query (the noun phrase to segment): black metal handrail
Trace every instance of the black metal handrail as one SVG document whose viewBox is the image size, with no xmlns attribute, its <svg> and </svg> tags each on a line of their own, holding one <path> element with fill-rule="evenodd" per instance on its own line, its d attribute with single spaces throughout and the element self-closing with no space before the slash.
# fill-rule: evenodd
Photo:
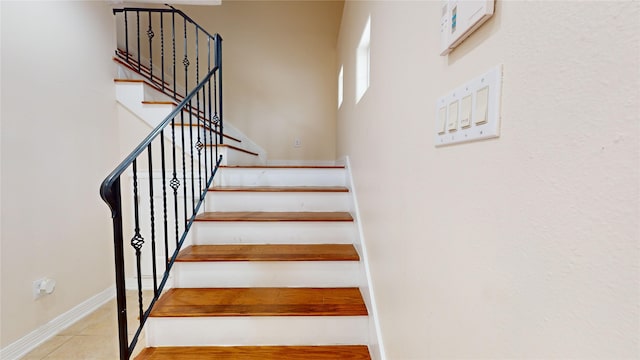
<svg viewBox="0 0 640 360">
<path fill-rule="evenodd" d="M 218 146 L 222 141 L 222 39 L 219 34 L 210 35 L 202 30 L 214 43 L 213 51 L 214 63 L 209 65 L 207 73 L 179 103 L 176 107 L 104 180 L 100 188 L 100 195 L 110 208 L 112 213 L 119 340 L 119 355 L 121 360 L 128 360 L 133 352 L 148 317 L 166 285 L 173 265 L 201 208 L 222 159 L 222 155 L 218 154 Z M 130 242 L 135 261 L 135 268 L 139 325 L 130 342 L 128 336 L 126 283 L 125 228 L 131 237 Z M 194 22 L 177 9 L 153 9 L 127 8 L 114 10 L 114 14 L 134 12 L 138 18 L 141 12 L 149 14 L 149 32 L 153 33 L 151 12 L 179 14 L 187 21 Z M 149 276 L 152 281 L 153 295 L 145 308 L 143 299 L 143 280 L 145 271 L 150 272 Z M 123 188 L 125 173 L 131 176 L 130 193 Z M 185 54 L 192 52 L 198 53 L 196 40 L 196 49 L 190 50 L 185 46 Z M 123 206 L 123 201 L 130 204 L 131 214 Z M 153 54 L 153 36 L 149 36 L 151 52 Z M 142 68 L 140 55 L 138 51 L 138 70 Z M 140 181 L 147 171 L 148 183 Z M 151 256 L 150 263 L 143 259 L 143 255 Z M 154 76 L 152 69 L 147 75 Z M 149 70 L 154 68 L 149 61 Z M 170 81 L 176 82 L 175 76 Z"/>
</svg>

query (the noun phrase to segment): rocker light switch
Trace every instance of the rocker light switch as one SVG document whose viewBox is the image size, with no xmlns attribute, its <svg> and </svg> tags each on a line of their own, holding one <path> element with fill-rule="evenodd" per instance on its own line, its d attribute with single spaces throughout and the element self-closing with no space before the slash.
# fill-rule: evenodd
<svg viewBox="0 0 640 360">
<path fill-rule="evenodd" d="M 447 118 L 447 107 L 443 107 L 439 109 L 438 114 L 438 134 L 443 134 L 446 132 Z"/>
<path fill-rule="evenodd" d="M 476 117 L 474 122 L 477 124 L 483 124 L 487 122 L 488 112 L 489 91 L 489 87 L 487 86 L 478 91 L 476 97 L 476 104 L 475 113 Z"/>
<path fill-rule="evenodd" d="M 457 130 L 458 120 L 458 101 L 455 101 L 449 105 L 449 110 L 447 126 L 447 130 L 451 132 L 451 131 L 455 131 Z"/>
<path fill-rule="evenodd" d="M 461 104 L 460 124 L 462 128 L 466 128 L 470 126 L 471 124 L 472 97 L 473 96 L 469 95 L 462 99 Z"/>
</svg>

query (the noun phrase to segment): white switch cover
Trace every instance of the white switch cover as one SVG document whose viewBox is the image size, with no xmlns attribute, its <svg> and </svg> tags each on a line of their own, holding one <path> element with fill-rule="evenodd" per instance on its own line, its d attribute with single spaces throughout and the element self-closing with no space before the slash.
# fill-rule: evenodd
<svg viewBox="0 0 640 360">
<path fill-rule="evenodd" d="M 435 146 L 437 147 L 451 144 L 467 142 L 484 139 L 499 137 L 502 76 L 502 65 L 498 65 L 482 75 L 460 86 L 437 100 L 436 107 Z M 446 133 L 443 129 L 442 119 L 443 113 L 448 108 L 448 119 L 446 123 Z M 455 124 L 451 117 L 454 110 Z"/>
</svg>

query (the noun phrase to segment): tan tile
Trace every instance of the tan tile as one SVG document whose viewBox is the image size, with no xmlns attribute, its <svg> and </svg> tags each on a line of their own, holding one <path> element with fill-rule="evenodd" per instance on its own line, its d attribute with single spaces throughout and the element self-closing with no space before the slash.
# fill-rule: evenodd
<svg viewBox="0 0 640 360">
<path fill-rule="evenodd" d="M 73 336 L 82 334 L 83 330 L 88 327 L 107 321 L 114 315 L 104 310 L 98 310 L 81 319 L 66 329 L 61 332 L 60 331 L 60 335 L 68 335 Z"/>
<path fill-rule="evenodd" d="M 70 340 L 44 358 L 48 360 L 54 359 L 61 360 L 111 360 L 118 359 L 118 341 L 116 336 L 95 336 L 75 336 Z"/>
<path fill-rule="evenodd" d="M 115 313 L 103 317 L 101 321 L 97 321 L 93 323 L 82 329 L 79 335 L 85 335 L 83 336 L 92 335 L 117 336 L 118 332 L 118 323 L 117 318 Z"/>
<path fill-rule="evenodd" d="M 42 359 L 61 346 L 72 338 L 71 336 L 54 336 L 54 337 L 40 345 L 35 349 L 30 352 L 21 359 L 26 360 L 38 360 Z"/>
<path fill-rule="evenodd" d="M 78 335 L 82 334 L 84 329 L 91 326 L 101 323 L 105 321 L 110 317 L 115 317 L 117 309 L 115 304 L 115 300 L 111 300 L 83 318 L 79 320 L 75 323 L 66 329 L 59 333 L 59 335 L 66 335 L 71 336 Z"/>
</svg>

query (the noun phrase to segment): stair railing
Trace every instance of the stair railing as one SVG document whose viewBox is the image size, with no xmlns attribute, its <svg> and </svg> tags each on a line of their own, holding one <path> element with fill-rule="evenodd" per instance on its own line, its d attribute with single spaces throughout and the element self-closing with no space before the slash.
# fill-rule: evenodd
<svg viewBox="0 0 640 360">
<path fill-rule="evenodd" d="M 204 202 L 205 196 L 212 183 L 222 159 L 217 147 L 222 141 L 222 38 L 217 34 L 212 36 L 207 34 L 207 49 L 213 48 L 213 60 L 206 73 L 175 108 L 104 180 L 100 188 L 100 195 L 110 208 L 112 213 L 120 360 L 127 360 L 131 357 L 146 322 L 156 302 L 167 284 L 172 267 Z M 128 334 L 127 299 L 127 277 L 134 280 L 128 287 L 136 289 L 132 302 L 137 303 L 138 326 L 130 342 Z M 114 10 L 114 14 L 150 14 L 154 12 L 178 14 L 187 22 L 192 22 L 187 16 L 174 9 L 127 9 Z M 196 35 L 195 49 L 185 47 L 185 54 L 198 54 L 198 39 Z M 148 62 L 149 76 L 154 77 L 153 64 Z M 141 57 L 138 57 L 136 67 L 142 70 Z M 125 247 L 124 240 L 129 239 L 131 247 Z M 151 289 L 152 294 L 147 296 L 143 289 Z M 154 32 L 150 26 L 146 33 Z M 196 24 L 196 34 L 200 27 Z"/>
<path fill-rule="evenodd" d="M 212 70 L 212 65 L 217 59 L 216 55 L 217 47 L 216 35 L 212 35 L 183 12 L 169 5 L 169 8 L 132 8 L 112 9 L 118 24 L 118 47 L 115 53 L 116 57 L 128 67 L 149 80 L 153 87 L 171 97 L 178 102 L 186 96 L 186 91 L 202 81 L 202 73 L 207 74 Z M 223 128 L 222 100 L 215 109 L 220 123 L 218 127 Z M 224 142 L 222 135 L 218 133 L 220 144 Z M 222 82 L 221 72 L 218 76 L 218 82 Z M 203 68 L 206 63 L 206 73 Z M 222 91 L 219 98 L 222 99 Z"/>
</svg>

